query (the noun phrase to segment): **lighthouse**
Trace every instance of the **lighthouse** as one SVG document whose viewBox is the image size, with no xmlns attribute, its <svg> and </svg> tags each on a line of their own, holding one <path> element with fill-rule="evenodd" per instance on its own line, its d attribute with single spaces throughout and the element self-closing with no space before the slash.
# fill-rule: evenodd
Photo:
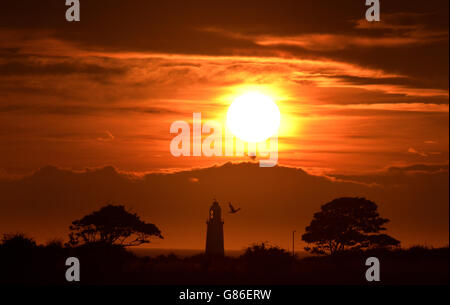
<svg viewBox="0 0 450 305">
<path fill-rule="evenodd" d="M 209 217 L 207 221 L 207 228 L 206 245 L 205 254 L 211 256 L 224 256 L 224 248 L 223 225 L 224 223 L 222 219 L 221 213 L 221 209 L 218 202 L 215 199 L 212 205 L 209 210 Z"/>
</svg>

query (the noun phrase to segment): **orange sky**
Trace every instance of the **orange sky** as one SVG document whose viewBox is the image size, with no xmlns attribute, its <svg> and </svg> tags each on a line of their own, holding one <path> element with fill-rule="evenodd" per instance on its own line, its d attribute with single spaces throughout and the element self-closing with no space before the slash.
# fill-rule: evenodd
<svg viewBox="0 0 450 305">
<path fill-rule="evenodd" d="M 401 167 L 416 165 L 448 165 L 449 149 L 448 44 L 448 1 L 400 1 L 383 3 L 381 23 L 369 23 L 363 20 L 365 10 L 364 1 L 349 3 L 316 3 L 311 1 L 241 2 L 194 1 L 188 6 L 182 1 L 97 1 L 83 2 L 81 22 L 68 24 L 64 19 L 65 6 L 56 2 L 42 1 L 16 1 L 3 4 L 0 18 L 0 178 L 26 174 L 50 164 L 75 170 L 112 165 L 123 171 L 144 172 L 208 166 L 247 158 L 173 157 L 169 152 L 171 123 L 178 120 L 191 121 L 193 112 L 201 112 L 204 119 L 223 122 L 228 107 L 236 96 L 250 88 L 256 88 L 271 95 L 280 107 L 282 120 L 279 138 L 279 164 L 302 168 L 314 174 L 365 174 L 379 172 L 394 166 Z"/>
<path fill-rule="evenodd" d="M 48 164 L 71 168 L 111 164 L 128 171 L 144 171 L 215 164 L 227 159 L 192 158 L 176 159 L 169 154 L 170 124 L 177 120 L 191 120 L 193 112 L 201 112 L 203 119 L 223 121 L 227 108 L 237 94 L 255 86 L 269 92 L 280 106 L 282 117 L 279 164 L 305 167 L 316 172 L 366 172 L 396 165 L 448 163 L 448 57 L 448 29 L 442 25 L 449 19 L 440 7 L 413 5 L 387 7 L 381 24 L 362 21 L 363 11 L 354 14 L 360 6 L 344 6 L 326 21 L 321 17 L 325 12 L 319 5 L 310 7 L 311 12 L 317 12 L 317 20 L 313 20 L 300 10 L 302 4 L 285 3 L 286 10 L 278 9 L 268 21 L 275 25 L 260 24 L 260 17 L 270 15 L 271 4 L 260 7 L 244 6 L 232 24 L 226 21 L 234 2 L 215 20 L 222 6 L 195 2 L 194 7 L 203 7 L 204 11 L 185 8 L 181 14 L 180 2 L 152 7 L 138 0 L 133 5 L 118 4 L 105 7 L 84 3 L 83 22 L 69 25 L 55 16 L 64 8 L 53 4 L 39 10 L 50 19 L 34 23 L 5 16 L 0 24 L 1 48 L 0 140 L 2 144 L 0 168 L 3 175 L 29 172 Z M 149 12 L 149 18 L 159 11 L 158 20 L 150 20 L 137 10 Z M 287 9 L 298 5 L 298 21 Z M 19 4 L 6 8 L 12 12 L 21 8 Z M 129 15 L 118 17 L 120 10 L 126 10 Z M 35 14 L 27 3 L 29 18 Z M 205 20 L 194 19 L 209 12 Z M 280 24 L 275 23 L 284 17 L 288 19 Z M 441 8 L 449 3 L 438 2 Z M 249 18 L 258 12 L 261 16 Z"/>
</svg>

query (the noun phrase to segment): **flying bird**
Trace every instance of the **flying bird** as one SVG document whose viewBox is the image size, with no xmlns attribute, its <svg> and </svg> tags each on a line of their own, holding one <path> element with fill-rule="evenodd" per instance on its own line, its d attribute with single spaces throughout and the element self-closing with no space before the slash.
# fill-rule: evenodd
<svg viewBox="0 0 450 305">
<path fill-rule="evenodd" d="M 241 208 L 239 208 L 235 209 L 231 203 L 230 201 L 229 203 L 229 210 L 230 208 L 229 212 L 230 214 L 234 214 L 241 210 Z"/>
</svg>

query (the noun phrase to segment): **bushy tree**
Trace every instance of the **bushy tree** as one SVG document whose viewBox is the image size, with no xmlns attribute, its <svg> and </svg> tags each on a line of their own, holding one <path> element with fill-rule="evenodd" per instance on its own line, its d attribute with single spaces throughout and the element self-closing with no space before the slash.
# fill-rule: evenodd
<svg viewBox="0 0 450 305">
<path fill-rule="evenodd" d="M 152 236 L 163 238 L 159 229 L 154 224 L 143 222 L 137 214 L 126 211 L 125 207 L 121 205 L 108 205 L 103 207 L 99 210 L 87 215 L 80 219 L 73 221 L 70 227 L 69 242 L 70 245 L 86 244 L 94 244 L 117 245 L 124 247 L 129 246 L 136 246 L 145 243 L 149 243 Z"/>
<path fill-rule="evenodd" d="M 347 197 L 335 199 L 328 203 L 322 206 L 320 211 L 315 213 L 310 225 L 306 227 L 306 232 L 302 236 L 302 240 L 315 246 L 304 248 L 308 251 L 319 254 L 334 254 L 349 249 L 353 250 L 357 249 L 383 247 L 390 247 L 400 245 L 399 241 L 386 234 L 377 234 L 387 229 L 382 226 L 390 220 L 380 217 L 377 211 L 377 205 L 373 202 L 364 198 L 351 198 Z"/>
</svg>

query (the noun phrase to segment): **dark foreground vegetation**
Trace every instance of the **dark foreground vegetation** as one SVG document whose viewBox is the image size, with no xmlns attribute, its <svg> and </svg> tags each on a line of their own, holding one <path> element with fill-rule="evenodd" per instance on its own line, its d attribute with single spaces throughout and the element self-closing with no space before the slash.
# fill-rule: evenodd
<svg viewBox="0 0 450 305">
<path fill-rule="evenodd" d="M 0 283 L 13 284 L 17 283 L 36 284 L 75 284 L 66 280 L 66 272 L 71 275 L 71 261 L 79 262 L 80 284 L 137 284 L 142 285 L 157 284 L 161 285 L 184 284 L 210 285 L 263 284 L 367 284 L 366 271 L 372 266 L 366 266 L 366 261 L 370 256 L 379 259 L 381 284 L 448 284 L 449 268 L 449 247 L 436 249 L 422 247 L 400 248 L 400 241 L 386 234 L 384 225 L 390 220 L 380 217 L 375 202 L 359 197 L 344 197 L 335 199 L 323 205 L 313 218 L 302 237 L 310 246 L 305 249 L 314 255 L 303 258 L 294 257 L 285 250 L 265 243 L 256 244 L 246 249 L 245 253 L 238 257 L 215 257 L 200 255 L 189 257 L 178 257 L 174 255 L 165 255 L 154 258 L 137 256 L 126 248 L 149 243 L 151 238 L 164 238 L 156 225 L 144 221 L 136 214 L 127 210 L 125 206 L 109 204 L 71 223 L 68 243 L 54 241 L 44 245 L 37 245 L 35 241 L 22 234 L 4 235 L 0 243 Z"/>
<path fill-rule="evenodd" d="M 203 255 L 181 258 L 174 255 L 166 255 L 153 258 L 136 256 L 125 248 L 114 245 L 94 244 L 75 246 L 64 245 L 56 240 L 45 245 L 37 245 L 32 239 L 20 234 L 4 236 L 0 246 L 0 284 L 75 284 L 66 282 L 65 273 L 68 268 L 65 264 L 66 258 L 74 256 L 80 260 L 80 272 L 81 284 L 139 284 L 143 285 L 154 284 L 266 284 L 366 284 L 365 275 L 367 268 L 364 261 L 371 256 L 376 256 L 381 262 L 381 284 L 448 284 L 449 265 L 449 247 L 434 249 L 420 247 L 389 249 L 348 251 L 330 256 L 313 256 L 300 259 L 294 258 L 285 250 L 265 244 L 257 244 L 248 248 L 244 254 L 236 258 L 210 258 Z"/>
</svg>

